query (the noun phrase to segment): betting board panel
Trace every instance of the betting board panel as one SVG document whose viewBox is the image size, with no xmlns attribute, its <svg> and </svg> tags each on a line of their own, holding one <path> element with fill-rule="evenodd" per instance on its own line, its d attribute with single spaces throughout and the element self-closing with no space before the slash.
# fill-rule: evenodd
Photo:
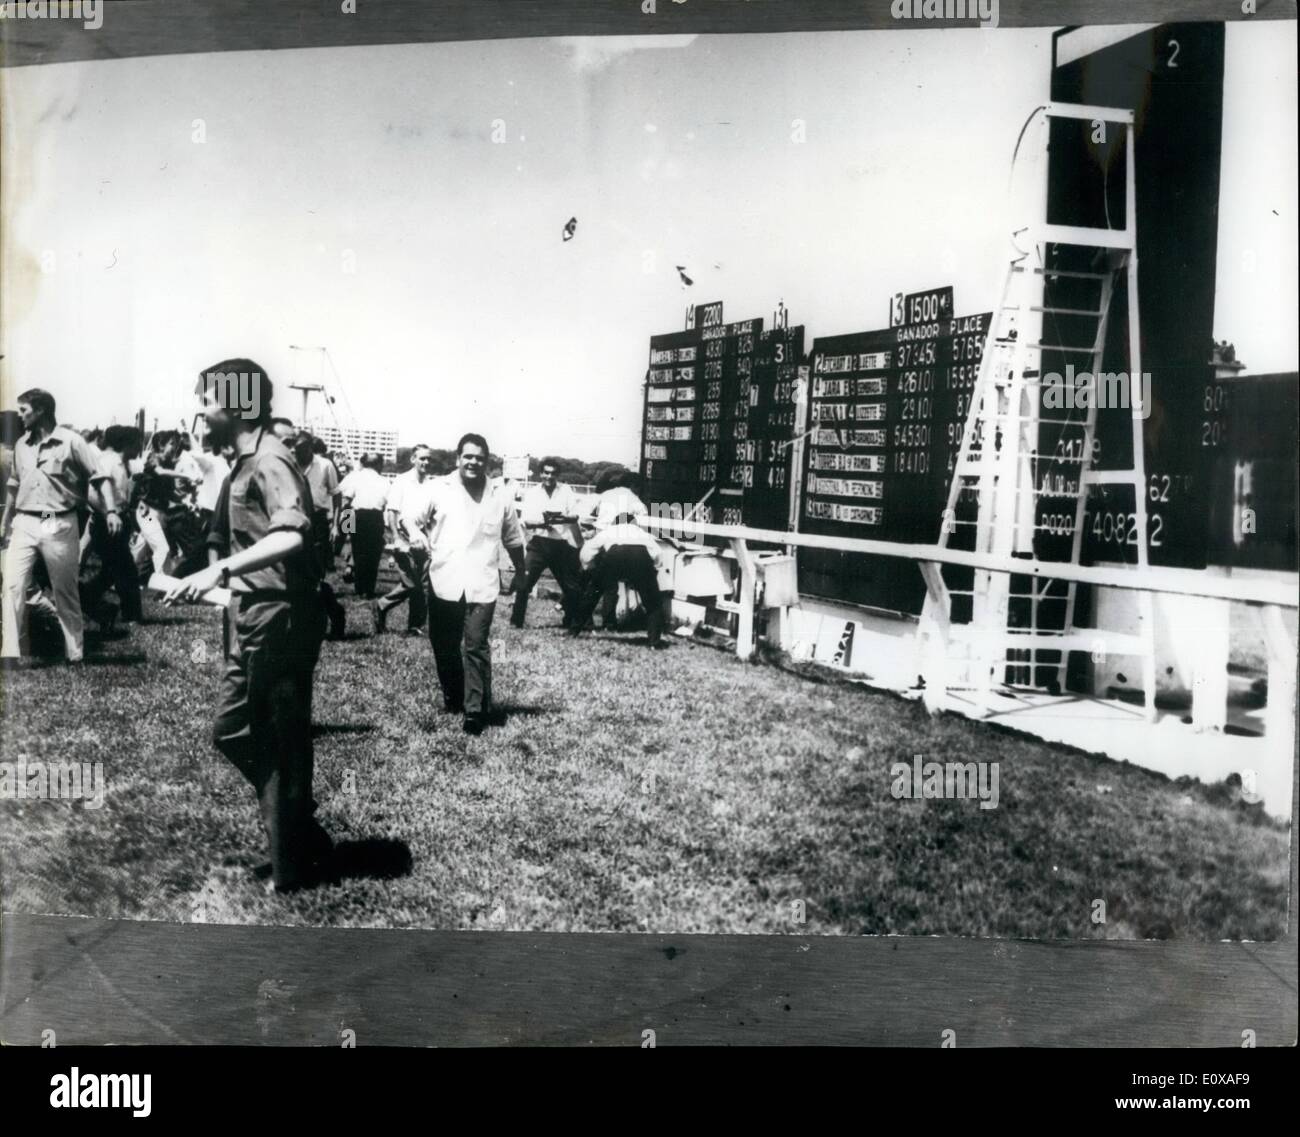
<svg viewBox="0 0 1300 1137">
<path fill-rule="evenodd" d="M 721 303 L 696 306 L 694 326 L 680 332 L 651 337 L 644 407 L 641 474 L 647 505 L 672 517 L 691 513 L 701 522 L 787 529 L 797 371 L 803 355 L 804 328 L 784 326 L 765 331 L 762 318 L 723 324 Z"/>
<path fill-rule="evenodd" d="M 933 543 L 939 538 L 950 485 L 992 315 L 932 318 L 952 305 L 950 288 L 917 295 L 936 298 L 934 304 L 912 304 L 909 296 L 892 312 L 931 318 L 879 330 L 816 339 L 811 356 L 808 430 L 799 528 L 802 532 L 903 542 Z M 801 590 L 809 594 L 887 609 L 919 613 L 925 592 L 920 576 L 911 562 L 812 549 L 800 553 Z"/>
</svg>

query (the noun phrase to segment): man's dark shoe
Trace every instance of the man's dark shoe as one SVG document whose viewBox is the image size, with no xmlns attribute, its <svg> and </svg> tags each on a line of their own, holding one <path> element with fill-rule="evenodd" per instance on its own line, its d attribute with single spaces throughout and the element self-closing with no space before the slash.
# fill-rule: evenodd
<svg viewBox="0 0 1300 1137">
<path fill-rule="evenodd" d="M 463 725 L 463 732 L 474 737 L 482 734 L 485 724 L 483 718 L 477 715 L 466 715 Z"/>
<path fill-rule="evenodd" d="M 384 633 L 386 629 L 387 611 L 382 605 L 379 600 L 373 600 L 370 605 L 373 621 L 375 635 Z"/>
<path fill-rule="evenodd" d="M 523 620 L 517 620 L 512 617 L 510 621 L 511 626 L 517 629 L 523 629 L 525 625 Z"/>
<path fill-rule="evenodd" d="M 345 638 L 346 614 L 342 609 L 330 617 L 330 626 L 328 638 L 335 641 L 343 640 Z"/>
</svg>

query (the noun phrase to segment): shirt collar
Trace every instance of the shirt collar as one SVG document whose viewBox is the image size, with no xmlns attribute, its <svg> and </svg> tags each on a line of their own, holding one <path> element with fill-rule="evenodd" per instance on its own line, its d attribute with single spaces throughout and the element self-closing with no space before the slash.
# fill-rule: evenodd
<svg viewBox="0 0 1300 1137">
<path fill-rule="evenodd" d="M 235 457 L 231 467 L 232 472 L 238 468 L 245 460 L 251 458 L 260 452 L 264 441 L 268 436 L 265 426 L 260 425 L 256 428 L 253 445 L 246 451 L 241 451 L 237 446 Z"/>
<path fill-rule="evenodd" d="M 65 440 L 66 431 L 63 427 L 55 425 L 45 437 L 38 443 L 33 440 L 34 430 L 30 430 L 25 433 L 23 440 L 27 446 L 38 448 L 45 445 Z"/>
</svg>

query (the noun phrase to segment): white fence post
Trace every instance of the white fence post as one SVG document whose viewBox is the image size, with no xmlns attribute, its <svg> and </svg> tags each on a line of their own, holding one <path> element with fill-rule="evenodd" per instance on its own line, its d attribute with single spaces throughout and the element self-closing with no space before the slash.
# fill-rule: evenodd
<svg viewBox="0 0 1300 1137">
<path fill-rule="evenodd" d="M 754 624 L 757 584 L 757 575 L 755 563 L 745 540 L 741 538 L 733 538 L 730 543 L 740 569 L 740 593 L 736 651 L 739 659 L 749 660 L 754 652 L 755 629 Z"/>
<path fill-rule="evenodd" d="M 1296 649 L 1288 633 L 1281 608 L 1269 605 L 1263 608 L 1263 625 L 1268 649 L 1268 684 L 1265 727 L 1267 736 L 1275 741 L 1269 745 L 1276 760 L 1286 762 L 1288 770 L 1295 756 L 1297 698 L 1296 677 Z"/>
<path fill-rule="evenodd" d="M 920 659 L 924 684 L 923 702 L 929 714 L 934 715 L 945 709 L 947 694 L 947 680 L 949 636 L 949 623 L 940 566 L 936 563 L 923 561 L 919 563 L 931 602 L 924 607 L 919 630 L 921 648 Z"/>
</svg>

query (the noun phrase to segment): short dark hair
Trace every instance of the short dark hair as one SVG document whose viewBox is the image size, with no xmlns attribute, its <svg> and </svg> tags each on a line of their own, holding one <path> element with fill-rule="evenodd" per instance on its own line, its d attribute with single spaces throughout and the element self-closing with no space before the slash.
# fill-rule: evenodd
<svg viewBox="0 0 1300 1137">
<path fill-rule="evenodd" d="M 223 360 L 201 370 L 196 391 L 201 397 L 212 387 L 216 386 L 214 376 L 221 374 L 247 375 L 257 384 L 256 403 L 257 416 L 253 421 L 266 426 L 271 420 L 271 408 L 274 395 L 274 386 L 269 376 L 261 365 L 250 359 L 241 357 Z"/>
<path fill-rule="evenodd" d="M 104 429 L 102 440 L 104 447 L 119 453 L 125 453 L 129 451 L 139 452 L 142 442 L 141 433 L 137 427 L 127 425 L 115 424 Z"/>
<path fill-rule="evenodd" d="M 178 432 L 171 430 L 161 430 L 154 433 L 151 440 L 151 448 L 156 451 L 161 451 L 174 442 L 179 440 Z"/>
<path fill-rule="evenodd" d="M 381 469 L 383 461 L 382 456 L 377 453 L 363 453 L 359 460 L 361 466 L 364 467 L 377 470 Z"/>
<path fill-rule="evenodd" d="M 56 402 L 54 396 L 47 391 L 39 388 L 31 388 L 21 393 L 16 400 L 19 404 L 25 403 L 32 407 L 37 413 L 53 421 L 56 415 Z"/>
<path fill-rule="evenodd" d="M 312 436 L 312 445 L 313 453 L 326 456 L 329 452 L 325 442 L 318 436 Z"/>
<path fill-rule="evenodd" d="M 542 459 L 539 464 L 539 472 L 543 471 L 549 466 L 555 469 L 558 474 L 560 464 L 557 458 L 548 456 Z"/>
<path fill-rule="evenodd" d="M 486 440 L 481 434 L 470 432 L 463 435 L 459 440 L 457 444 L 456 451 L 457 456 L 459 457 L 467 443 L 472 443 L 480 447 L 484 452 L 485 457 L 490 453 L 490 449 Z"/>
</svg>

